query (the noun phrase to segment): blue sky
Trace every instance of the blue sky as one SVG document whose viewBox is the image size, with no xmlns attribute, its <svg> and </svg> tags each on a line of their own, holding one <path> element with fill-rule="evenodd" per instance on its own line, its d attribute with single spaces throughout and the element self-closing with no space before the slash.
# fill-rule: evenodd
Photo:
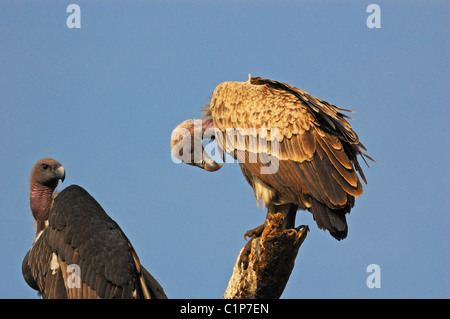
<svg viewBox="0 0 450 319">
<path fill-rule="evenodd" d="M 81 11 L 81 29 L 69 29 L 66 25 L 68 1 L 1 1 L 0 7 L 0 241 L 2 256 L 0 267 L 0 298 L 38 298 L 36 292 L 27 286 L 21 275 L 21 261 L 33 242 L 35 232 L 28 202 L 28 177 L 33 164 L 42 157 L 53 157 L 65 165 L 67 176 L 60 189 L 72 184 L 81 185 L 91 193 L 130 238 L 145 266 L 157 278 L 170 298 L 222 298 L 240 249 L 245 245 L 242 234 L 264 222 L 265 210 L 257 208 L 253 192 L 243 177 L 237 164 L 226 164 L 219 172 L 209 173 L 197 168 L 171 162 L 169 142 L 172 129 L 184 119 L 200 117 L 200 108 L 206 104 L 216 85 L 224 81 L 246 81 L 249 74 L 286 82 L 340 107 L 354 110 L 352 126 L 377 162 L 364 170 L 369 183 L 348 218 L 349 238 L 339 242 L 317 228 L 309 212 L 298 212 L 296 224 L 309 224 L 311 230 L 300 250 L 283 298 L 450 298 L 449 215 L 449 62 L 450 44 L 449 2 L 440 0 L 427 4 L 416 1 L 376 1 L 381 9 L 381 29 L 369 29 L 366 24 L 368 1 L 217 1 L 212 3 L 204 1 L 78 1 Z M 381 268 L 381 288 L 368 289 L 366 267 L 375 263 Z"/>
</svg>

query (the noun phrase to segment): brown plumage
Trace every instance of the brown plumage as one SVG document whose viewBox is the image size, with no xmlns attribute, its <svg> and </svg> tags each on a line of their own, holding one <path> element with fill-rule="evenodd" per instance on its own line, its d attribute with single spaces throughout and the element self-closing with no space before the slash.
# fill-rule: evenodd
<svg viewBox="0 0 450 319">
<path fill-rule="evenodd" d="M 53 195 L 59 180 L 64 181 L 65 171 L 61 164 L 52 159 L 46 158 L 37 162 L 33 168 L 30 179 L 30 206 L 37 225 L 37 231 L 35 241 L 23 260 L 22 267 L 23 276 L 28 285 L 39 292 L 45 299 L 143 298 L 166 298 L 163 288 L 159 284 L 141 264 L 137 254 L 130 242 L 117 223 L 109 217 L 100 205 L 86 190 L 76 185 L 71 185 L 57 194 Z"/>
<path fill-rule="evenodd" d="M 348 229 L 345 214 L 349 213 L 354 204 L 354 199 L 364 193 L 357 171 L 365 183 L 366 179 L 358 162 L 357 156 L 371 158 L 363 153 L 364 147 L 346 119 L 345 111 L 350 112 L 310 95 L 304 91 L 284 83 L 252 76 L 247 82 L 225 82 L 218 85 L 212 96 L 210 106 L 204 109 L 205 121 L 215 128 L 215 138 L 219 147 L 236 158 L 246 179 L 254 190 L 257 200 L 261 199 L 270 212 L 278 211 L 286 213 L 286 227 L 293 227 L 296 209 L 310 210 L 320 229 L 327 229 L 337 239 L 346 238 Z M 269 173 L 263 173 L 262 169 L 273 164 L 277 168 Z"/>
</svg>

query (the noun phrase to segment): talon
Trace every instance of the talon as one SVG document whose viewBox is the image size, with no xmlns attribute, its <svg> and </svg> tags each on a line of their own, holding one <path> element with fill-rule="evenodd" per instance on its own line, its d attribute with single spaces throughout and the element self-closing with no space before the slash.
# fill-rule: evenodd
<svg viewBox="0 0 450 319">
<path fill-rule="evenodd" d="M 307 225 L 301 225 L 295 228 L 298 231 L 305 232 L 309 232 L 309 226 Z"/>
<path fill-rule="evenodd" d="M 250 230 L 248 231 L 244 234 L 244 240 L 248 241 L 252 236 L 252 234 Z M 250 238 L 247 238 L 248 237 Z"/>
</svg>

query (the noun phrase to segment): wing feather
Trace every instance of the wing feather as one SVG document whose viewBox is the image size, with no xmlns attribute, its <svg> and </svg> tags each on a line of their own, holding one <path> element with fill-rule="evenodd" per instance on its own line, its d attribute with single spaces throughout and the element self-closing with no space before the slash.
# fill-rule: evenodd
<svg viewBox="0 0 450 319">
<path fill-rule="evenodd" d="M 63 190 L 55 200 L 49 215 L 49 224 L 27 255 L 24 260 L 24 276 L 31 287 L 41 291 L 45 298 L 130 298 L 141 297 L 148 288 L 140 286 L 144 283 L 139 261 L 129 241 L 118 225 L 107 215 L 99 204 L 85 190 L 78 186 L 72 185 Z M 70 288 L 67 284 L 68 275 L 67 270 L 70 264 L 79 265 L 81 286 Z M 166 298 L 162 288 L 154 296 Z M 49 258 L 54 255 L 58 257 L 57 268 L 55 262 Z M 156 280 L 151 279 L 155 281 L 154 286 L 160 287 Z M 48 282 L 50 277 L 55 282 Z M 49 266 L 53 272 L 49 274 Z"/>
<path fill-rule="evenodd" d="M 347 168 L 340 162 L 344 160 L 344 155 L 347 163 L 346 166 L 348 166 L 349 161 L 344 152 L 342 150 L 339 154 L 337 151 L 330 149 L 330 148 L 327 142 L 320 138 L 319 137 L 318 141 L 322 150 L 324 150 L 327 155 L 327 158 L 333 166 L 334 170 L 336 170 L 347 183 L 352 187 L 356 188 L 359 180 L 357 175 L 355 171 L 351 166 L 351 168 Z M 340 157 L 340 159 L 337 158 Z"/>
<path fill-rule="evenodd" d="M 365 149 L 341 111 L 347 111 L 310 95 L 304 91 L 284 83 L 260 78 L 251 78 L 246 82 L 224 82 L 217 87 L 212 97 L 208 111 L 216 128 L 225 134 L 227 129 L 247 128 L 251 127 L 257 129 L 265 126 L 270 130 L 277 129 L 278 133 L 280 168 L 273 176 L 260 175 L 258 164 L 248 165 L 242 162 L 250 172 L 285 196 L 295 199 L 301 207 L 307 207 L 311 205 L 308 200 L 308 196 L 333 209 L 344 209 L 352 204 L 352 196 L 360 196 L 363 190 L 356 171 L 365 179 L 357 160 L 357 155 L 363 156 L 361 149 Z M 240 150 L 258 154 L 258 149 L 249 147 L 249 143 L 234 143 Z M 232 146 L 226 145 L 225 150 L 229 153 L 233 151 Z M 272 143 L 275 141 L 272 131 L 269 135 Z M 225 146 L 218 143 L 219 148 Z M 272 150 L 269 154 L 274 155 Z"/>
<path fill-rule="evenodd" d="M 324 160 L 315 160 L 311 161 L 313 167 L 316 174 L 318 178 L 318 181 L 325 193 L 329 202 L 331 202 L 333 207 L 340 207 L 344 206 L 347 202 L 347 194 L 340 186 L 332 176 L 331 173 L 333 169 L 332 165 L 329 160 L 329 159 L 324 157 Z"/>
</svg>

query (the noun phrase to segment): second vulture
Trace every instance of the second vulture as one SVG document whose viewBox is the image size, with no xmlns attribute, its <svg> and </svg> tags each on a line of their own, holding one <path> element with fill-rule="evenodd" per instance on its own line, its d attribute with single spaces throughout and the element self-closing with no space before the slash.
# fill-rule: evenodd
<svg viewBox="0 0 450 319">
<path fill-rule="evenodd" d="M 281 213 L 284 217 L 283 227 L 294 228 L 295 216 L 298 209 L 307 210 L 311 212 L 319 228 L 327 230 L 334 238 L 341 240 L 347 236 L 348 228 L 346 217 L 354 205 L 355 199 L 364 192 L 357 171 L 366 184 L 366 179 L 358 162 L 358 156 L 374 160 L 364 153 L 365 148 L 348 122 L 343 111 L 352 112 L 333 105 L 289 84 L 251 76 L 247 82 L 225 82 L 218 85 L 214 91 L 209 106 L 204 109 L 204 119 L 184 121 L 172 131 L 171 146 L 172 152 L 176 159 L 212 172 L 221 168 L 204 150 L 202 139 L 215 139 L 224 159 L 223 151 L 232 155 L 239 162 L 243 175 L 254 191 L 257 201 L 261 201 L 270 213 Z M 246 236 L 259 235 L 263 229 L 263 225 L 246 233 Z"/>
<path fill-rule="evenodd" d="M 132 299 L 167 298 L 162 287 L 141 264 L 137 254 L 127 237 L 116 222 L 109 217 L 100 205 L 86 190 L 76 185 L 71 185 L 57 194 L 53 194 L 59 180 L 64 181 L 65 171 L 60 163 L 52 159 L 44 158 L 36 163 L 31 172 L 30 185 L 30 202 L 31 210 L 37 224 L 36 236 L 33 244 L 23 260 L 22 269 L 24 278 L 28 285 L 39 292 L 45 299 L 134 298 Z"/>
</svg>

